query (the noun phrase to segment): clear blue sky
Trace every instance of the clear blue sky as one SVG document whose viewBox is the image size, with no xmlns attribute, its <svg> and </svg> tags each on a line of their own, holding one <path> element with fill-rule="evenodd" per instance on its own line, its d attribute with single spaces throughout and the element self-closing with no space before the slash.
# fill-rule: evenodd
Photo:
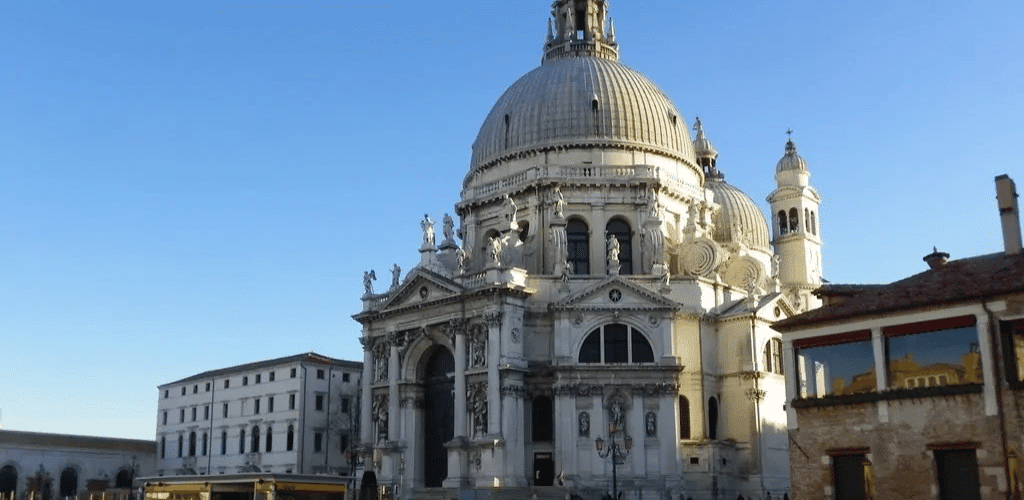
<svg viewBox="0 0 1024 500">
<path fill-rule="evenodd" d="M 362 271 L 415 266 L 423 212 L 438 220 L 457 201 L 475 133 L 493 102 L 513 81 L 539 64 L 549 0 L 348 5 L 249 6 L 205 1 L 58 2 L 6 2 L 0 10 L 0 403 L 6 429 L 153 438 L 157 385 L 209 369 L 307 351 L 360 360 L 359 326 L 349 316 L 359 310 Z M 1024 132 L 1024 65 L 1021 60 L 1024 1 L 687 1 L 612 2 L 623 62 L 645 73 L 670 96 L 689 123 L 701 116 L 728 180 L 764 206 L 789 129 L 812 170 L 812 182 L 823 196 L 824 276 L 832 282 L 889 282 L 925 269 L 921 259 L 934 245 L 958 258 L 1001 249 L 992 177 L 1006 172 L 1024 184 L 1021 149 Z"/>
</svg>

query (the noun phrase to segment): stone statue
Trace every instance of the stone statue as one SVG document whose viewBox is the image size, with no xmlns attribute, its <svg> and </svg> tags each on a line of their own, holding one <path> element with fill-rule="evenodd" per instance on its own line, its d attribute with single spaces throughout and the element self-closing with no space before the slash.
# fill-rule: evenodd
<svg viewBox="0 0 1024 500">
<path fill-rule="evenodd" d="M 657 427 L 656 414 L 653 412 L 647 412 L 645 419 L 645 428 L 647 437 L 655 437 L 656 435 Z"/>
<path fill-rule="evenodd" d="M 502 245 L 499 237 L 495 236 L 490 241 L 488 247 L 489 256 L 489 261 L 494 264 L 499 264 L 502 249 Z"/>
<path fill-rule="evenodd" d="M 776 254 L 772 257 L 771 264 L 771 278 L 778 278 L 780 270 L 780 260 L 781 260 L 780 256 Z"/>
<path fill-rule="evenodd" d="M 389 417 L 388 410 L 388 395 L 380 395 L 374 397 L 373 406 L 373 418 L 376 422 L 377 429 L 377 434 L 376 438 L 378 443 L 388 441 L 388 421 Z"/>
<path fill-rule="evenodd" d="M 430 219 L 428 214 L 424 214 L 424 218 L 421 222 L 421 227 L 423 231 L 423 247 L 433 247 L 435 243 L 434 228 L 434 222 Z"/>
<path fill-rule="evenodd" d="M 607 242 L 608 248 L 608 255 L 610 260 L 617 261 L 619 260 L 620 249 L 620 245 L 618 240 L 613 234 L 609 234 Z"/>
<path fill-rule="evenodd" d="M 364 272 L 363 283 L 365 290 L 365 295 L 372 295 L 373 293 L 372 281 L 376 279 L 375 270 L 369 270 L 371 271 Z"/>
<path fill-rule="evenodd" d="M 472 416 L 474 436 L 484 436 L 487 432 L 487 405 L 486 392 L 481 389 L 471 390 L 470 396 L 470 405 Z"/>
<path fill-rule="evenodd" d="M 564 211 L 565 202 L 563 196 L 558 187 L 555 187 L 553 191 L 553 214 L 554 218 L 564 218 L 563 209 Z"/>
<path fill-rule="evenodd" d="M 666 264 L 666 266 L 662 266 L 663 272 L 661 276 L 661 282 L 663 287 L 669 287 L 670 285 L 671 273 L 669 268 Z"/>
<path fill-rule="evenodd" d="M 610 432 L 624 431 L 625 428 L 624 423 L 624 411 L 621 403 L 615 402 L 609 407 L 610 415 L 610 422 L 612 429 Z"/>
<path fill-rule="evenodd" d="M 392 276 L 392 281 L 391 288 L 392 290 L 398 288 L 400 280 L 401 269 L 396 262 L 391 270 Z"/>
<path fill-rule="evenodd" d="M 459 247 L 456 251 L 456 270 L 458 274 L 463 274 L 465 270 L 465 264 L 467 257 L 465 250 Z"/>
<path fill-rule="evenodd" d="M 578 421 L 579 437 L 589 437 L 590 433 L 590 417 L 588 412 L 581 412 L 578 417 Z"/>
<path fill-rule="evenodd" d="M 445 242 L 452 242 L 454 237 L 454 224 L 453 220 L 450 215 L 446 213 L 443 218 L 443 235 L 445 239 Z"/>
<path fill-rule="evenodd" d="M 388 378 L 388 353 L 386 348 L 378 348 L 374 358 L 374 366 L 376 378 L 376 381 L 386 381 Z"/>
<path fill-rule="evenodd" d="M 486 366 L 487 334 L 486 330 L 477 331 L 473 337 L 471 347 L 470 367 L 479 367 Z"/>
<path fill-rule="evenodd" d="M 514 229 L 517 227 L 516 216 L 517 218 L 517 207 L 515 203 L 509 195 L 505 195 L 503 205 L 504 212 L 504 216 L 510 227 Z"/>
<path fill-rule="evenodd" d="M 561 275 L 560 277 L 563 284 L 567 284 L 569 282 L 572 271 L 572 266 L 570 262 L 566 259 L 561 266 Z"/>
</svg>

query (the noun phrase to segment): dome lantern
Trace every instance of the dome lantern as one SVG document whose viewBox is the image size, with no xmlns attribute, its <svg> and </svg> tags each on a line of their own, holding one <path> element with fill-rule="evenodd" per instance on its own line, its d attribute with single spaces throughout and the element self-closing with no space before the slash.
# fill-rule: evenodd
<svg viewBox="0 0 1024 500">
<path fill-rule="evenodd" d="M 701 120 L 697 117 L 693 128 L 696 132 L 696 137 L 693 141 L 694 151 L 697 161 L 703 170 L 706 179 L 723 177 L 717 170 L 716 166 L 718 153 L 710 142 L 706 137 Z"/>
<path fill-rule="evenodd" d="M 547 41 L 544 48 L 544 62 L 565 57 L 598 57 L 618 61 L 618 47 L 615 41 L 614 32 L 611 22 L 607 15 L 608 6 L 606 0 L 556 0 L 552 5 L 553 30 L 550 20 Z"/>
</svg>

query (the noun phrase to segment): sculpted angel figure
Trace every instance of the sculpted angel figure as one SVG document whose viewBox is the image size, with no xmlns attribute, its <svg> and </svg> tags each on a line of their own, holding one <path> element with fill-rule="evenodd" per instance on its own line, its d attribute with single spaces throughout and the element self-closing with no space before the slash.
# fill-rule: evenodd
<svg viewBox="0 0 1024 500">
<path fill-rule="evenodd" d="M 514 229 L 516 224 L 517 208 L 515 203 L 509 195 L 505 195 L 503 205 L 504 203 L 505 218 Z"/>
<path fill-rule="evenodd" d="M 421 227 L 423 231 L 423 245 L 430 247 L 434 246 L 435 242 L 434 229 L 434 222 L 430 219 L 428 214 L 424 214 L 424 218 L 421 222 Z"/>
<path fill-rule="evenodd" d="M 467 254 L 464 249 L 458 248 L 456 251 L 456 264 L 457 272 L 460 274 L 464 273 Z"/>
<path fill-rule="evenodd" d="M 364 272 L 363 283 L 365 290 L 365 295 L 373 295 L 372 282 L 374 280 L 376 280 L 375 271 L 371 269 L 370 271 Z"/>
<path fill-rule="evenodd" d="M 501 240 L 497 237 L 495 237 L 490 240 L 490 242 L 488 246 L 490 262 L 491 262 L 496 264 L 500 262 L 501 248 Z"/>
<path fill-rule="evenodd" d="M 391 270 L 392 276 L 392 280 L 391 289 L 396 289 L 399 285 L 400 277 L 401 273 L 401 269 L 396 262 Z"/>
<path fill-rule="evenodd" d="M 564 213 L 563 213 L 565 202 L 563 196 L 558 187 L 555 187 L 553 193 L 554 202 L 553 203 L 553 214 L 555 218 L 564 218 Z"/>
</svg>

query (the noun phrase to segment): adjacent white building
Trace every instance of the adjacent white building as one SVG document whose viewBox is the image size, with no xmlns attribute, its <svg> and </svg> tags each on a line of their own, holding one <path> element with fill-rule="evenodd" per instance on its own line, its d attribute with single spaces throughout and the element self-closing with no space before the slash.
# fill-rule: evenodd
<svg viewBox="0 0 1024 500">
<path fill-rule="evenodd" d="M 727 183 L 700 120 L 689 124 L 667 95 L 640 73 L 619 62 L 619 48 L 604 0 L 555 0 L 541 64 L 511 85 L 482 122 L 455 211 L 457 218 L 424 219 L 419 265 L 403 278 L 395 265 L 387 292 L 373 293 L 374 272 L 364 275 L 363 310 L 353 317 L 363 325 L 364 365 L 361 440 L 378 484 L 398 498 L 563 498 L 570 493 L 592 498 L 618 490 L 627 498 L 694 500 L 788 498 L 789 484 L 782 341 L 771 323 L 821 304 L 811 292 L 821 284 L 820 196 L 809 183 L 810 169 L 789 140 L 779 161 L 766 158 L 763 167 L 771 211 L 771 225 L 751 197 Z"/>
<path fill-rule="evenodd" d="M 159 386 L 156 440 L 156 475 L 215 474 L 258 472 L 302 474 L 324 473 L 351 475 L 347 453 L 358 430 L 358 406 L 362 364 L 332 358 L 314 353 L 301 354 L 209 371 Z"/>
</svg>

